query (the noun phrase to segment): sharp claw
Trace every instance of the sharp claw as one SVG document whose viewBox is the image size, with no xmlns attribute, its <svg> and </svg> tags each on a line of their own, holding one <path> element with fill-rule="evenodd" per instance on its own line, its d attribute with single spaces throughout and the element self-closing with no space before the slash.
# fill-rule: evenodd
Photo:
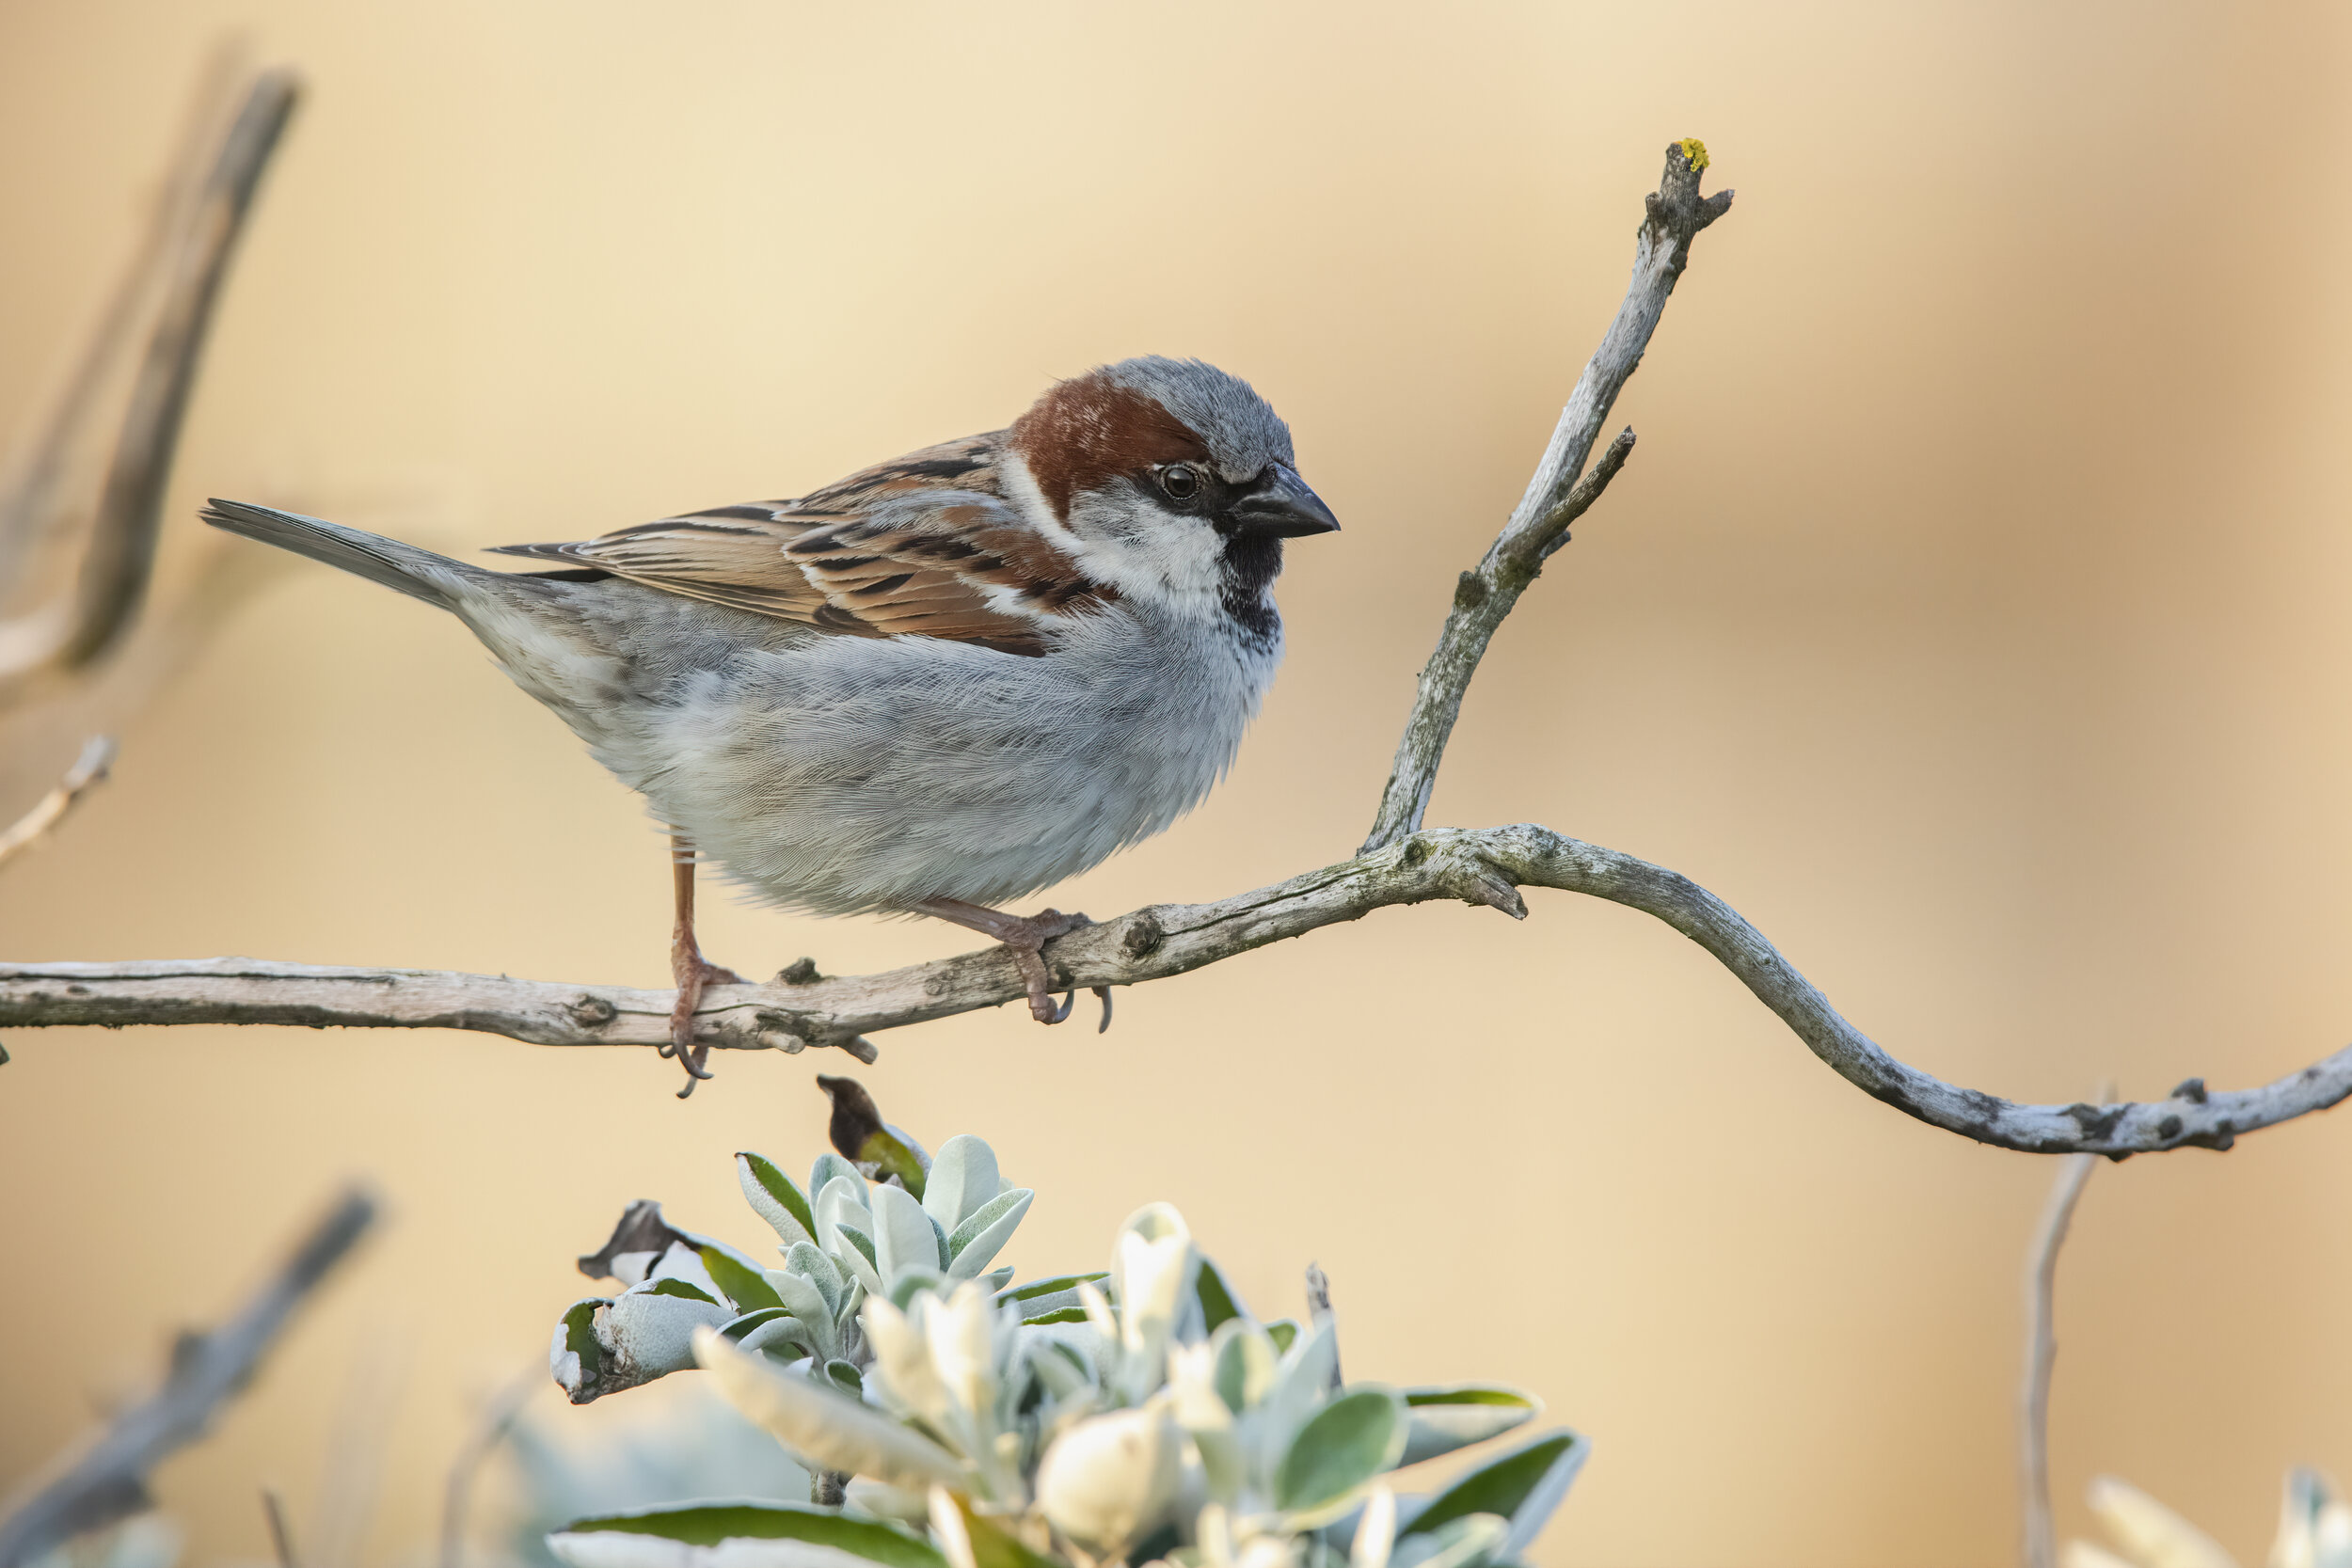
<svg viewBox="0 0 2352 1568">
<path fill-rule="evenodd" d="M 1074 989 L 1066 993 L 1062 1001 L 1050 1016 L 1041 1021 L 1051 1024 L 1057 1024 L 1068 1020 L 1073 1007 L 1075 992 Z"/>
<path fill-rule="evenodd" d="M 1090 988 L 1102 1003 L 1102 1013 L 1097 1035 L 1106 1033 L 1112 1022 L 1113 1006 L 1111 990 L 1107 985 Z"/>
</svg>

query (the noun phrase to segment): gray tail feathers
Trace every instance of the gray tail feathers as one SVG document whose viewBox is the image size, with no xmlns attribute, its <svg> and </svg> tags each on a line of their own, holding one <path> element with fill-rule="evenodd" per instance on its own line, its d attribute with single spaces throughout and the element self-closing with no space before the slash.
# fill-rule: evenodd
<svg viewBox="0 0 2352 1568">
<path fill-rule="evenodd" d="M 319 561 L 445 609 L 454 609 L 466 582 L 488 573 L 416 546 L 315 518 L 254 504 L 213 499 L 200 513 L 204 521 L 218 528 Z"/>
</svg>

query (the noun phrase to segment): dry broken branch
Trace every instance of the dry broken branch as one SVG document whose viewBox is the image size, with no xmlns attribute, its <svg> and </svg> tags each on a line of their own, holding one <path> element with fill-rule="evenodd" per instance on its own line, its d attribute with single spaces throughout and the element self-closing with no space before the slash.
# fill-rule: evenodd
<svg viewBox="0 0 2352 1568">
<path fill-rule="evenodd" d="M 209 1333 L 183 1333 L 173 1346 L 169 1373 L 157 1394 L 116 1417 L 95 1441 L 6 1520 L 0 1520 L 0 1568 L 17 1568 L 57 1544 L 149 1508 L 146 1478 L 162 1459 L 202 1434 L 220 1407 L 244 1388 L 294 1310 L 348 1253 L 375 1219 L 375 1205 L 364 1194 L 348 1192 L 306 1236 L 281 1269 L 228 1323 Z"/>
<path fill-rule="evenodd" d="M 32 847 L 57 826 L 89 790 L 106 778 L 116 753 L 116 744 L 111 736 L 101 736 L 90 738 L 60 782 L 12 825 L 0 832 L 0 865 Z"/>
<path fill-rule="evenodd" d="M 1525 915 L 1518 888 L 1541 886 L 1608 899 L 1653 915 L 1698 943 L 1741 981 L 1827 1065 L 1859 1089 L 1929 1124 L 1986 1144 L 2030 1152 L 2126 1155 L 2191 1147 L 2226 1149 L 2241 1134 L 2333 1105 L 2352 1091 L 2352 1048 L 2259 1089 L 2210 1094 L 2193 1079 L 2158 1103 L 2026 1105 L 1951 1085 L 1898 1061 L 1851 1024 L 1754 927 L 1711 893 L 1677 873 L 1534 826 L 1416 830 L 1463 692 L 1497 625 L 1630 451 L 1629 431 L 1578 478 L 1614 397 L 1637 363 L 1698 231 L 1727 209 L 1730 195 L 1698 196 L 1704 150 L 1688 141 L 1669 149 L 1660 193 L 1649 198 L 1629 295 L 1580 383 L 1522 503 L 1476 571 L 1466 575 L 1419 695 L 1369 847 L 1352 860 L 1209 905 L 1152 907 L 1071 933 L 1044 949 L 1056 987 L 1132 986 L 1174 975 L 1388 906 L 1454 899 Z M 473 1029 L 545 1045 L 662 1045 L 674 993 L 428 972 L 340 969 L 224 958 L 145 963 L 0 963 L 0 1026 L 246 1023 Z M 819 978 L 805 959 L 765 985 L 709 985 L 695 1014 L 697 1041 L 723 1049 L 841 1048 L 870 1061 L 870 1034 L 1011 1002 L 1026 992 L 1011 958 L 999 947 L 869 976 Z"/>
</svg>

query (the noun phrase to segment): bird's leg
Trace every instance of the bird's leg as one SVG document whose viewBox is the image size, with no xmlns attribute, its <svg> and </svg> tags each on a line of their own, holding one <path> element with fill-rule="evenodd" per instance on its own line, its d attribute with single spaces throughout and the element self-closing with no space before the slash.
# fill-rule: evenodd
<svg viewBox="0 0 2352 1568">
<path fill-rule="evenodd" d="M 663 1057 L 675 1054 L 690 1076 L 678 1098 L 690 1096 L 695 1083 L 712 1076 L 704 1067 L 709 1046 L 694 1044 L 694 1019 L 706 983 L 739 983 L 742 977 L 730 970 L 708 963 L 703 958 L 694 932 L 695 850 L 683 834 L 672 832 L 675 912 L 671 958 L 676 994 L 670 1021 L 670 1041 L 659 1051 Z"/>
<path fill-rule="evenodd" d="M 1025 982 L 1033 1018 L 1049 1025 L 1067 1020 L 1074 999 L 1074 989 L 1057 1006 L 1052 997 L 1050 974 L 1041 957 L 1042 944 L 1092 923 L 1082 913 L 1066 914 L 1049 908 L 1033 916 L 1020 916 L 955 899 L 934 898 L 912 906 L 915 911 L 940 918 L 994 938 L 1009 950 Z M 1099 1033 L 1108 1028 L 1111 1013 L 1109 987 L 1090 987 L 1104 1006 Z"/>
</svg>

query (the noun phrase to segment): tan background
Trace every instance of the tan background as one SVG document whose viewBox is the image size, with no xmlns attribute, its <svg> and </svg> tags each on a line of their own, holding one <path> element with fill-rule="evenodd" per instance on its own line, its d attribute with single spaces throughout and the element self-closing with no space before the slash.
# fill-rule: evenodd
<svg viewBox="0 0 2352 1568">
<path fill-rule="evenodd" d="M 1345 855 L 1361 835 L 1452 578 L 1491 536 L 1622 289 L 1638 209 L 1670 137 L 1704 135 L 1739 206 L 1708 236 L 1620 412 L 1644 436 L 1631 467 L 1502 636 L 1467 705 L 1433 822 L 1537 820 L 1686 870 L 1742 909 L 1864 1028 L 1922 1068 L 2022 1099 L 2268 1079 L 2342 1043 L 2352 1024 L 2352 575 L 2344 13 L 2329 5 L 939 6 L 15 2 L 0 12 L 0 428 L 23 432 L 101 300 L 209 40 L 239 23 L 313 84 L 228 297 L 175 485 L 174 530 L 206 492 L 278 499 L 446 546 L 581 534 L 688 506 L 793 492 L 914 445 L 1005 422 L 1052 376 L 1140 350 L 1208 356 L 1269 393 L 1347 531 L 1293 552 L 1290 665 L 1231 783 L 1193 819 L 1057 895 L 1096 912 L 1228 893 Z M 1535 1558 L 1544 1564 L 1991 1564 L 2010 1558 L 2018 1258 L 2053 1167 L 1916 1126 L 1841 1084 L 1692 946 L 1615 907 L 1538 893 L 1524 926 L 1457 907 L 1398 911 L 1125 996 L 1107 1039 L 1000 1011 L 889 1037 L 869 1080 L 891 1116 L 930 1137 L 978 1130 L 1041 1196 L 1015 1261 L 1083 1266 L 1138 1202 L 1172 1198 L 1263 1308 L 1289 1310 L 1311 1256 L 1333 1275 L 1356 1375 L 1515 1378 L 1596 1440 L 1597 1456 Z M 8 1035 L 0 1136 L 10 1264 L 0 1313 L 0 1481 L 22 1474 L 155 1363 L 167 1325 L 216 1313 L 340 1176 L 374 1178 L 398 1217 L 208 1446 L 162 1475 L 203 1560 L 262 1552 L 257 1482 L 314 1510 L 326 1435 L 366 1343 L 396 1346 L 385 1490 L 368 1560 L 399 1563 L 429 1538 L 440 1470 L 480 1390 L 532 1358 L 620 1205 L 660 1196 L 678 1221 L 755 1241 L 727 1155 L 748 1146 L 804 1166 L 821 1132 L 810 1057 L 735 1058 L 688 1104 L 650 1053 L 563 1053 L 480 1037 L 198 1030 Z M 37 958 L 249 954 L 658 985 L 664 973 L 664 860 L 638 809 L 448 621 L 357 580 L 294 567 L 126 729 L 119 780 L 0 890 L 0 951 Z M 2291 1462 L 2352 1473 L 2348 1124 L 2342 1116 L 2099 1174 L 2066 1263 L 2055 1438 L 2062 1525 L 2102 1469 L 2158 1491 L 2256 1561 Z M 856 972 L 963 948 L 946 928 L 791 920 L 719 902 L 705 929 L 723 960 Z M 68 750 L 12 755 L 13 811 Z"/>
</svg>

